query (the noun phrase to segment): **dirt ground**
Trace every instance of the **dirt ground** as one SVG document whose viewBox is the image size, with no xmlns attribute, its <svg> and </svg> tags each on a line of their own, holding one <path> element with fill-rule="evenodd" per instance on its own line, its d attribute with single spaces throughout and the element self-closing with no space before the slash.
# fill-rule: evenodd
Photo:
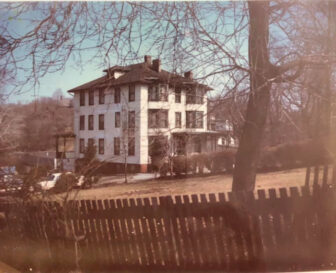
<svg viewBox="0 0 336 273">
<path fill-rule="evenodd" d="M 97 188 L 85 190 L 81 190 L 78 194 L 78 199 L 104 199 L 127 198 L 163 196 L 170 195 L 174 196 L 178 195 L 208 193 L 228 192 L 231 191 L 232 183 L 232 176 L 230 175 L 220 174 L 222 175 L 217 175 L 179 178 L 175 179 L 161 179 L 125 184 L 117 184 L 102 188 Z M 257 178 L 256 189 L 267 188 L 274 188 L 300 186 L 304 185 L 305 177 L 305 169 L 296 169 L 290 170 L 261 174 L 257 174 Z"/>
</svg>

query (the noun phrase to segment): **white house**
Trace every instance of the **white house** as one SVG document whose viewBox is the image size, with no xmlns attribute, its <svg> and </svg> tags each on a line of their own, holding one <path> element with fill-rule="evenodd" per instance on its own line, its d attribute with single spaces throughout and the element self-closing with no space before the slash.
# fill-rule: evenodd
<svg viewBox="0 0 336 273">
<path fill-rule="evenodd" d="M 206 92 L 212 89 L 194 80 L 192 72 L 183 73 L 185 77 L 162 70 L 159 58 L 152 61 L 150 56 L 145 56 L 143 63 L 126 66 L 115 66 L 105 70 L 104 76 L 67 91 L 75 94 L 73 102 L 74 109 L 75 158 L 82 157 L 86 147 L 91 144 L 97 145 L 97 159 L 110 163 L 112 169 L 121 171 L 126 160 L 128 166 L 134 171 L 146 172 L 151 161 L 150 150 L 153 141 L 165 139 L 164 150 L 170 154 L 183 154 L 187 153 L 211 151 L 215 150 L 216 142 L 215 132 L 207 130 L 207 99 Z"/>
</svg>

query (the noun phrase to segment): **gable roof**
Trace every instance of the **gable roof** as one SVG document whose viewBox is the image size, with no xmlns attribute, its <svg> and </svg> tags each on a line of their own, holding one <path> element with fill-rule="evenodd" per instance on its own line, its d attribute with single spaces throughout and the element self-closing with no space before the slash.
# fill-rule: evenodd
<svg viewBox="0 0 336 273">
<path fill-rule="evenodd" d="M 101 88 L 115 86 L 119 86 L 132 83 L 145 83 L 149 84 L 155 82 L 167 83 L 172 86 L 180 87 L 197 86 L 203 87 L 207 91 L 213 89 L 208 86 L 201 84 L 196 81 L 192 79 L 181 76 L 164 70 L 158 71 L 154 70 L 153 65 L 146 63 L 140 63 L 127 66 L 114 66 L 103 71 L 107 73 L 106 75 L 69 90 L 67 92 L 76 92 L 93 88 Z M 126 73 L 116 78 L 107 76 L 115 71 L 123 72 Z"/>
</svg>

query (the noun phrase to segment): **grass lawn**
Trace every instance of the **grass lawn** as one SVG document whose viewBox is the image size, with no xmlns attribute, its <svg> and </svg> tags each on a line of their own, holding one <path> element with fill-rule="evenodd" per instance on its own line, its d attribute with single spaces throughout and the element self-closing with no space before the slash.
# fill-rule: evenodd
<svg viewBox="0 0 336 273">
<path fill-rule="evenodd" d="M 126 198 L 147 197 L 173 195 L 173 196 L 177 195 L 226 192 L 231 191 L 232 183 L 232 175 L 221 174 L 219 175 L 203 176 L 176 178 L 178 179 L 161 179 L 125 184 L 117 184 L 102 188 L 97 188 L 79 191 L 78 198 L 83 199 L 105 199 Z M 256 189 L 267 188 L 274 188 L 298 186 L 304 185 L 305 177 L 305 169 L 295 169 L 269 173 L 258 174 L 257 177 Z"/>
</svg>

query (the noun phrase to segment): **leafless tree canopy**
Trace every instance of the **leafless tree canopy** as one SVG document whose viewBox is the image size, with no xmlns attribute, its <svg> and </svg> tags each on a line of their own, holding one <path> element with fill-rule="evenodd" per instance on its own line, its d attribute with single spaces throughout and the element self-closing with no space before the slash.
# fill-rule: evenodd
<svg viewBox="0 0 336 273">
<path fill-rule="evenodd" d="M 267 99 L 272 105 L 263 109 L 267 112 L 273 110 L 293 122 L 287 112 L 294 108 L 305 110 L 312 109 L 312 102 L 318 93 L 307 79 L 307 74 L 314 73 L 314 69 L 324 67 L 334 61 L 334 57 L 330 53 L 333 46 L 330 36 L 333 30 L 328 20 L 331 9 L 326 1 L 307 2 L 303 1 L 272 1 L 257 5 L 245 2 L 168 2 L 158 3 L 136 2 L 99 2 L 0 3 L 0 71 L 1 75 L 0 85 L 2 97 L 9 94 L 23 92 L 37 87 L 40 79 L 49 73 L 62 70 L 68 65 L 72 64 L 83 70 L 88 62 L 94 63 L 100 69 L 117 64 L 130 64 L 148 54 L 161 58 L 170 70 L 179 73 L 193 69 L 196 78 L 216 89 L 216 94 L 226 98 L 234 98 L 250 93 L 249 105 L 253 105 L 253 95 L 264 87 L 258 83 L 252 88 L 253 72 L 260 76 L 257 52 L 253 46 L 258 45 L 258 40 L 253 44 L 253 39 L 263 32 L 264 42 L 264 64 L 260 66 L 265 73 L 266 83 L 269 87 Z M 253 24 L 256 24 L 259 33 L 253 33 Z M 325 83 L 326 79 L 322 77 L 321 81 Z M 239 112 L 240 117 L 247 117 Z M 263 22 L 257 20 L 264 17 Z M 264 126 L 262 121 L 259 128 Z"/>
<path fill-rule="evenodd" d="M 110 65 L 128 63 L 138 60 L 147 52 L 161 57 L 172 70 L 179 72 L 191 69 L 197 72 L 197 77 L 206 80 L 209 84 L 220 88 L 223 94 L 238 87 L 242 90 L 247 88 L 247 79 L 249 70 L 247 41 L 248 37 L 248 16 L 246 2 L 217 2 L 201 3 L 195 2 L 167 3 L 118 3 L 114 2 L 96 3 L 1 3 L 0 41 L 1 45 L 0 53 L 2 82 L 16 87 L 14 91 L 21 91 L 24 84 L 31 85 L 37 84 L 40 78 L 49 73 L 61 70 L 72 60 L 78 68 L 85 69 L 85 63 L 93 61 L 102 68 Z M 321 38 L 325 37 L 326 19 L 322 4 L 287 2 L 271 2 L 270 31 L 271 62 L 276 65 L 313 54 L 321 54 Z M 317 12 L 315 6 L 322 6 Z"/>
</svg>

